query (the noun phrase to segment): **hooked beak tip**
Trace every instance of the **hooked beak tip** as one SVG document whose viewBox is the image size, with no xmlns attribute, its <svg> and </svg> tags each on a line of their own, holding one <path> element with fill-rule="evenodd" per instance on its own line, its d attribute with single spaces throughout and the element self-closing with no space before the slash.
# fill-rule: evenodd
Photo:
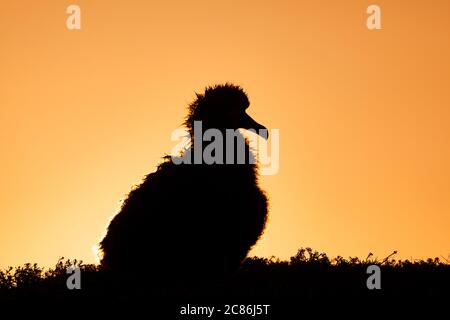
<svg viewBox="0 0 450 320">
<path fill-rule="evenodd" d="M 260 124 L 250 117 L 251 116 L 246 115 L 243 126 L 244 129 L 251 130 L 263 138 L 267 140 L 269 136 L 269 133 L 267 128 Z"/>
</svg>

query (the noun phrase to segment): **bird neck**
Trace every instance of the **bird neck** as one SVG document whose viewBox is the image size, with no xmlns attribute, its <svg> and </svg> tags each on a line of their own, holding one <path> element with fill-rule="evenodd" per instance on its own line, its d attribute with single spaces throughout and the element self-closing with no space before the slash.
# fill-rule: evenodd
<svg viewBox="0 0 450 320">
<path fill-rule="evenodd" d="M 240 165 L 255 165 L 256 160 L 245 137 L 237 130 L 227 129 L 210 129 L 205 131 L 200 136 L 198 133 L 193 135 L 190 151 L 194 159 L 194 163 L 199 164 L 199 159 L 202 159 L 201 163 L 206 164 L 217 164 Z"/>
</svg>

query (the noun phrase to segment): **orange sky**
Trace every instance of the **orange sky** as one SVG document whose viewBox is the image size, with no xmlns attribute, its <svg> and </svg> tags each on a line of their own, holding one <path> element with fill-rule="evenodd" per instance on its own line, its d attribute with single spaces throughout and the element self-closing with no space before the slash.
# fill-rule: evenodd
<svg viewBox="0 0 450 320">
<path fill-rule="evenodd" d="M 280 129 L 280 169 L 278 175 L 262 177 L 261 183 L 271 200 L 270 221 L 263 238 L 252 252 L 257 255 L 287 257 L 294 254 L 299 246 L 309 246 L 333 256 L 338 254 L 365 257 L 370 251 L 381 258 L 398 249 L 400 258 L 447 257 L 450 252 L 450 40 L 450 1 L 376 1 L 382 10 L 382 30 L 369 31 L 366 27 L 368 1 L 285 1 L 281 0 L 175 1 L 76 1 L 81 8 L 82 30 L 66 30 L 66 8 L 72 1 L 42 1 L 4 0 L 0 7 L 0 267 L 34 261 L 49 267 L 61 256 L 95 261 L 91 249 L 101 235 L 108 220 L 132 185 L 138 183 L 143 175 L 154 170 L 161 156 L 172 149 L 171 133 L 183 120 L 186 104 L 206 85 L 228 81 L 243 85 L 251 100 L 250 114 L 267 127 Z"/>
</svg>

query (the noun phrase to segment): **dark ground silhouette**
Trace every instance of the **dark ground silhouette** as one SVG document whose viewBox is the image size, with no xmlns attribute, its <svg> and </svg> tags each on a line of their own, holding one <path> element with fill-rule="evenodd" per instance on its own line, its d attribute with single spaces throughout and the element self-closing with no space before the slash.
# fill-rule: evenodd
<svg viewBox="0 0 450 320">
<path fill-rule="evenodd" d="M 227 280 L 207 284 L 203 283 L 176 286 L 171 283 L 164 287 L 147 286 L 144 281 L 140 290 L 124 289 L 107 270 L 95 265 L 85 265 L 81 262 L 60 259 L 55 268 L 44 270 L 36 265 L 29 264 L 22 267 L 6 269 L 0 272 L 0 303 L 35 301 L 50 302 L 54 304 L 69 302 L 82 306 L 86 303 L 107 303 L 111 308 L 145 300 L 145 306 L 151 308 L 153 313 L 166 314 L 161 319 L 175 319 L 180 306 L 188 304 L 206 304 L 213 305 L 243 303 L 270 304 L 272 317 L 256 317 L 256 319 L 272 318 L 283 319 L 276 316 L 281 314 L 295 315 L 308 310 L 318 314 L 331 313 L 352 315 L 362 304 L 376 312 L 389 305 L 402 314 L 410 312 L 434 302 L 445 311 L 450 297 L 450 266 L 447 260 L 443 262 L 438 258 L 416 261 L 397 261 L 392 258 L 377 260 L 370 257 L 362 261 L 357 258 L 349 258 L 337 257 L 331 260 L 324 254 L 307 248 L 301 249 L 288 261 L 254 257 L 246 259 L 235 273 Z M 367 266 L 377 264 L 381 269 L 381 290 L 368 290 L 366 286 Z M 68 290 L 66 286 L 67 275 L 66 268 L 75 264 L 81 268 L 81 290 Z M 149 276 L 145 263 L 138 259 L 135 263 L 130 265 L 130 274 L 140 273 L 142 279 Z M 128 281 L 136 281 L 131 276 Z M 327 308 L 337 306 L 336 310 Z M 134 286 L 139 289 L 139 283 Z"/>
<path fill-rule="evenodd" d="M 147 265 L 149 276 L 147 280 L 153 284 L 157 282 L 208 281 L 221 278 L 237 269 L 242 261 L 263 232 L 267 214 L 267 198 L 258 185 L 257 172 L 257 165 L 253 163 L 248 144 L 237 130 L 237 136 L 230 137 L 234 142 L 234 148 L 229 150 L 226 129 L 252 129 L 256 130 L 264 128 L 247 115 L 246 110 L 249 106 L 248 97 L 240 87 L 229 84 L 207 87 L 203 94 L 197 94 L 197 98 L 189 107 L 185 125 L 194 138 L 190 147 L 182 156 L 191 160 L 190 164 L 175 164 L 169 156 L 153 173 L 147 175 L 142 183 L 131 191 L 122 206 L 121 210 L 110 223 L 106 235 L 99 245 L 103 252 L 102 265 L 120 277 L 125 273 L 127 277 L 133 276 L 131 266 L 138 261 Z M 202 151 L 215 141 L 207 142 L 197 141 L 194 130 L 194 121 L 201 121 L 202 130 L 200 134 L 212 128 L 223 134 L 223 144 L 213 152 L 214 157 L 222 152 L 222 158 L 224 163 L 229 155 L 234 160 L 233 164 L 195 164 L 194 154 L 197 147 Z M 243 162 L 238 162 L 240 154 L 246 155 Z M 241 139 L 244 148 L 237 141 L 237 137 Z M 151 275 L 157 275 L 154 279 Z"/>
</svg>

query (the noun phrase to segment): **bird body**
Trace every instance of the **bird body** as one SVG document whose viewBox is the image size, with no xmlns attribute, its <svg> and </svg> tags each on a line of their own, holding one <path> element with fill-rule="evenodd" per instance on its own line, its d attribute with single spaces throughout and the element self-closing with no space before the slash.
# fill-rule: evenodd
<svg viewBox="0 0 450 320">
<path fill-rule="evenodd" d="M 141 184 L 132 189 L 124 201 L 120 211 L 110 222 L 106 235 L 101 241 L 100 246 L 103 255 L 101 263 L 104 267 L 119 273 L 129 273 L 133 264 L 143 264 L 154 277 L 162 281 L 170 279 L 208 279 L 226 276 L 236 270 L 263 232 L 267 217 L 267 198 L 264 192 L 259 188 L 257 176 L 257 165 L 251 162 L 249 158 L 242 164 L 210 164 L 178 163 L 166 156 L 155 172 L 151 173 L 145 177 Z M 228 84 L 209 88 L 191 104 L 186 124 L 189 130 L 193 129 L 193 121 L 203 121 L 204 128 L 215 128 L 222 131 L 228 128 L 239 128 L 244 126 L 227 117 L 209 118 L 213 112 L 223 113 L 238 107 L 244 110 L 248 107 L 245 93 L 238 87 Z M 193 156 L 196 140 L 184 154 Z M 250 152 L 249 146 L 245 142 L 245 151 L 234 149 L 235 154 L 239 152 Z M 225 141 L 223 148 L 224 156 L 228 152 Z M 203 143 L 201 148 L 206 148 L 208 144 Z M 199 110 L 202 116 L 197 119 Z M 242 105 L 236 104 L 243 101 Z"/>
</svg>

